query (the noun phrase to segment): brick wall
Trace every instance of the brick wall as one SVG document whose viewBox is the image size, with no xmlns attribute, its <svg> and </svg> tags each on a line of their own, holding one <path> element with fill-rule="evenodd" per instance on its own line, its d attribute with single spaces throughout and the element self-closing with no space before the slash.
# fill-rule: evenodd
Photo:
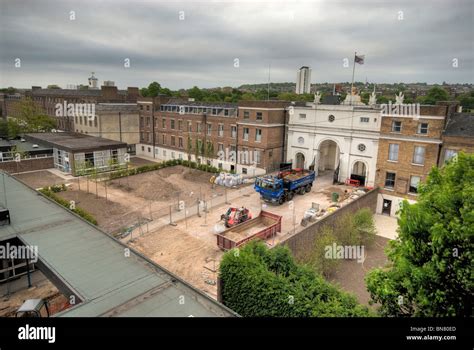
<svg viewBox="0 0 474 350">
<path fill-rule="evenodd" d="M 36 158 L 23 160 L 19 162 L 12 161 L 6 162 L 0 162 L 0 169 L 9 173 L 16 173 L 21 172 L 41 170 L 53 168 L 54 164 L 53 157 L 47 157 L 45 158 Z"/>
<path fill-rule="evenodd" d="M 322 228 L 326 225 L 332 226 L 344 215 L 348 213 L 354 213 L 358 210 L 364 208 L 369 208 L 374 214 L 376 209 L 378 189 L 375 189 L 347 204 L 343 207 L 328 215 L 299 232 L 289 237 L 280 243 L 289 247 L 293 254 L 293 256 L 297 258 L 302 257 L 309 253 L 314 245 L 314 240 Z"/>
</svg>

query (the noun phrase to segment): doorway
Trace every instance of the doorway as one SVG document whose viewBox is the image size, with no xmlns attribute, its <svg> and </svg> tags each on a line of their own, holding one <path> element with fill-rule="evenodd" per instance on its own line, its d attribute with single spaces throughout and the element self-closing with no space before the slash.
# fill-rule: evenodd
<svg viewBox="0 0 474 350">
<path fill-rule="evenodd" d="M 382 214 L 390 216 L 391 215 L 391 211 L 392 201 L 390 200 L 384 199 L 383 201 Z"/>
</svg>

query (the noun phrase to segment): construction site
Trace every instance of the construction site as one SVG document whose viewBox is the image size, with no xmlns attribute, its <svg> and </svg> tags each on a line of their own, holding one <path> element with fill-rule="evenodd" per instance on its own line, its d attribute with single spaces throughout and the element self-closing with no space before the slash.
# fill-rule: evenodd
<svg viewBox="0 0 474 350">
<path fill-rule="evenodd" d="M 282 204 L 267 202 L 254 188 L 254 179 L 248 179 L 236 186 L 229 187 L 216 185 L 210 181 L 213 174 L 178 165 L 112 180 L 64 177 L 58 174 L 54 169 L 28 173 L 18 174 L 17 178 L 35 189 L 47 186 L 63 184 L 66 190 L 59 191 L 57 195 L 81 208 L 97 219 L 98 227 L 116 239 L 134 249 L 213 299 L 217 299 L 217 277 L 220 261 L 225 251 L 240 246 L 253 239 L 263 239 L 270 248 L 276 245 L 365 193 L 360 189 L 344 184 L 333 184 L 333 172 L 320 173 L 312 185 L 302 192 L 298 190 Z M 48 281 L 43 281 L 43 298 L 57 298 L 64 302 L 64 298 Z M 20 298 L 12 298 L 4 311 L 10 313 L 18 306 Z"/>
</svg>

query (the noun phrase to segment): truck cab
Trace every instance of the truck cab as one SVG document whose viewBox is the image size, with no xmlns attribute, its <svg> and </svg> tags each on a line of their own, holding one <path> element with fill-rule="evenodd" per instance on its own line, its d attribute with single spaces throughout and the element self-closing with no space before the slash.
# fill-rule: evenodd
<svg viewBox="0 0 474 350">
<path fill-rule="evenodd" d="M 311 191 L 312 185 L 315 180 L 315 172 L 311 170 L 297 169 L 291 169 L 293 170 L 279 172 L 277 175 L 266 175 L 262 177 L 257 177 L 254 187 L 256 191 L 260 194 L 262 199 L 268 202 L 277 203 L 280 205 L 287 201 L 292 200 L 294 195 L 297 194 L 303 195 L 303 194 Z"/>
</svg>

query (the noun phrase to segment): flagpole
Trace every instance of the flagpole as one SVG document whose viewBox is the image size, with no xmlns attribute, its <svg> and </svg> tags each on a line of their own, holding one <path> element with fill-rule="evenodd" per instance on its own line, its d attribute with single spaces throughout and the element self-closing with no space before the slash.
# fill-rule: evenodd
<svg viewBox="0 0 474 350">
<path fill-rule="evenodd" d="M 352 105 L 353 100 L 352 95 L 354 79 L 355 69 L 355 62 L 356 64 L 355 60 L 357 52 L 354 53 L 353 68 L 352 77 L 350 93 L 350 105 Z"/>
</svg>

